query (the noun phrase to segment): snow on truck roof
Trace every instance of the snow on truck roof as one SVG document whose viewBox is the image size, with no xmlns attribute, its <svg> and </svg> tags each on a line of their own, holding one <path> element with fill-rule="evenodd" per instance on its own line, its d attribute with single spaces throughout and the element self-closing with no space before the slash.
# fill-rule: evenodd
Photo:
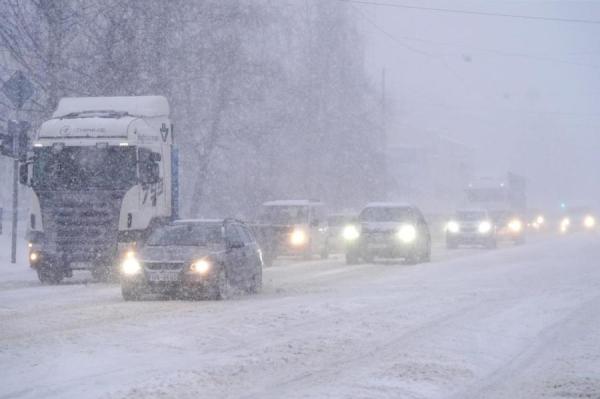
<svg viewBox="0 0 600 399">
<path fill-rule="evenodd" d="M 365 208 L 408 208 L 413 206 L 412 204 L 401 202 L 372 202 L 365 205 Z"/>
<path fill-rule="evenodd" d="M 277 200 L 273 201 L 268 201 L 263 203 L 263 206 L 319 206 L 324 204 L 319 201 L 315 200 Z"/>
<path fill-rule="evenodd" d="M 70 114 L 85 112 L 102 111 L 124 112 L 136 117 L 157 117 L 164 116 L 168 117 L 170 113 L 170 108 L 167 99 L 162 96 L 132 96 L 128 97 L 80 97 L 64 98 L 60 100 L 57 108 L 53 115 L 53 118 L 60 118 Z"/>
</svg>

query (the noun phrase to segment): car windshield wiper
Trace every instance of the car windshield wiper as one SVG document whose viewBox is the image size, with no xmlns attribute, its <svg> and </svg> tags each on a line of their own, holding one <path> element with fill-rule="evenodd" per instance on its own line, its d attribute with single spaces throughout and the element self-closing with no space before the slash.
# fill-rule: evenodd
<svg viewBox="0 0 600 399">
<path fill-rule="evenodd" d="M 94 111 L 80 111 L 67 114 L 58 118 L 61 119 L 89 118 L 93 117 L 110 118 L 120 118 L 128 116 L 132 116 L 127 112 L 123 111 L 105 110 L 98 110 Z"/>
</svg>

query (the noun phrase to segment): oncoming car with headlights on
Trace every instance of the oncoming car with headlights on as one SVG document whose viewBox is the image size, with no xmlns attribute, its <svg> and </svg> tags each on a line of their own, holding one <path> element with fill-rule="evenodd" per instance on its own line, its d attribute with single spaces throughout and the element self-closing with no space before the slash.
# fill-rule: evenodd
<svg viewBox="0 0 600 399">
<path fill-rule="evenodd" d="M 446 228 L 446 245 L 448 249 L 455 249 L 462 245 L 470 245 L 481 246 L 487 248 L 495 248 L 497 245 L 496 228 L 491 216 L 486 210 L 469 209 L 467 210 L 461 210 L 457 211 L 454 218 L 447 223 Z"/>
<path fill-rule="evenodd" d="M 355 264 L 361 261 L 371 262 L 376 258 L 402 258 L 408 263 L 429 262 L 431 252 L 431 237 L 426 221 L 419 209 L 412 205 L 396 203 L 371 203 L 364 208 L 359 215 L 357 223 L 350 224 L 345 227 L 342 233 L 346 242 L 346 263 Z"/>
<path fill-rule="evenodd" d="M 315 254 L 324 259 L 329 256 L 328 231 L 325 209 L 325 205 L 317 200 L 276 200 L 263 203 L 260 213 L 258 223 L 253 226 L 258 238 L 265 260 L 265 264 L 270 265 L 274 259 L 281 255 L 300 256 L 305 259 L 311 259 Z"/>
<path fill-rule="evenodd" d="M 160 293 L 178 297 L 224 299 L 230 292 L 240 292 L 257 293 L 262 287 L 262 256 L 251 231 L 243 222 L 226 218 L 225 220 L 182 220 L 156 229 L 139 250 L 127 252 L 123 257 L 120 267 L 122 295 L 125 300 L 136 300 L 146 293 Z"/>
<path fill-rule="evenodd" d="M 522 217 L 514 212 L 504 211 L 493 211 L 491 213 L 496 229 L 496 235 L 498 240 L 512 243 L 516 245 L 523 245 L 526 241 L 526 227 Z"/>
<path fill-rule="evenodd" d="M 566 209 L 559 222 L 559 232 L 563 234 L 571 232 L 585 231 L 589 232 L 597 230 L 597 221 L 595 212 L 592 211 L 591 207 L 585 206 L 574 206 Z"/>
</svg>

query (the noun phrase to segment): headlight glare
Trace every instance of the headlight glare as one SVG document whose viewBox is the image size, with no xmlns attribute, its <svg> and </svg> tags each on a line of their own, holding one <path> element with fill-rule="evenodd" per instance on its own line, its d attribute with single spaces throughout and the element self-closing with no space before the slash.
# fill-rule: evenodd
<svg viewBox="0 0 600 399">
<path fill-rule="evenodd" d="M 137 274 L 142 271 L 141 265 L 133 251 L 128 251 L 121 265 L 121 271 L 126 275 L 133 275 Z"/>
<path fill-rule="evenodd" d="M 417 237 L 417 232 L 416 228 L 412 225 L 408 224 L 401 226 L 398 231 L 397 234 L 398 239 L 404 243 L 410 243 L 414 241 Z"/>
<path fill-rule="evenodd" d="M 596 223 L 596 221 L 594 217 L 590 215 L 587 215 L 584 219 L 584 226 L 591 229 L 591 228 L 595 227 Z"/>
<path fill-rule="evenodd" d="M 446 228 L 448 232 L 453 233 L 458 233 L 460 230 L 460 226 L 458 222 L 454 221 L 450 221 L 449 223 L 448 221 Z"/>
<path fill-rule="evenodd" d="M 514 232 L 519 232 L 521 231 L 523 226 L 521 221 L 517 219 L 514 219 L 510 221 L 508 225 L 509 229 Z"/>
<path fill-rule="evenodd" d="M 492 227 L 492 224 L 488 221 L 483 221 L 479 223 L 478 229 L 479 233 L 484 234 L 485 234 L 491 231 Z"/>
<path fill-rule="evenodd" d="M 201 259 L 192 263 L 190 270 L 195 273 L 204 274 L 208 273 L 211 268 L 211 265 L 209 261 L 205 259 Z"/>
<path fill-rule="evenodd" d="M 342 232 L 342 236 L 344 240 L 349 241 L 353 241 L 359 238 L 360 236 L 360 232 L 358 228 L 356 226 L 352 225 L 348 225 L 346 226 L 345 226 Z"/>
<path fill-rule="evenodd" d="M 31 262 L 35 262 L 39 260 L 39 254 L 36 252 L 31 252 L 29 256 L 29 258 Z"/>
<path fill-rule="evenodd" d="M 301 229 L 294 229 L 291 234 L 290 237 L 290 244 L 297 247 L 305 245 L 307 243 L 308 239 L 307 235 L 305 231 Z"/>
</svg>

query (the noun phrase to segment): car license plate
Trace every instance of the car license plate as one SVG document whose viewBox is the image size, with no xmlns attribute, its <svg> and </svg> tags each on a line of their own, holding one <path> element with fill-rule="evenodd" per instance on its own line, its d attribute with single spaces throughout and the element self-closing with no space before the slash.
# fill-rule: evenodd
<svg viewBox="0 0 600 399">
<path fill-rule="evenodd" d="M 156 272 L 150 272 L 148 275 L 148 280 L 152 282 L 175 282 L 179 281 L 179 272 L 177 271 L 162 271 L 158 272 L 154 271 Z"/>
</svg>

